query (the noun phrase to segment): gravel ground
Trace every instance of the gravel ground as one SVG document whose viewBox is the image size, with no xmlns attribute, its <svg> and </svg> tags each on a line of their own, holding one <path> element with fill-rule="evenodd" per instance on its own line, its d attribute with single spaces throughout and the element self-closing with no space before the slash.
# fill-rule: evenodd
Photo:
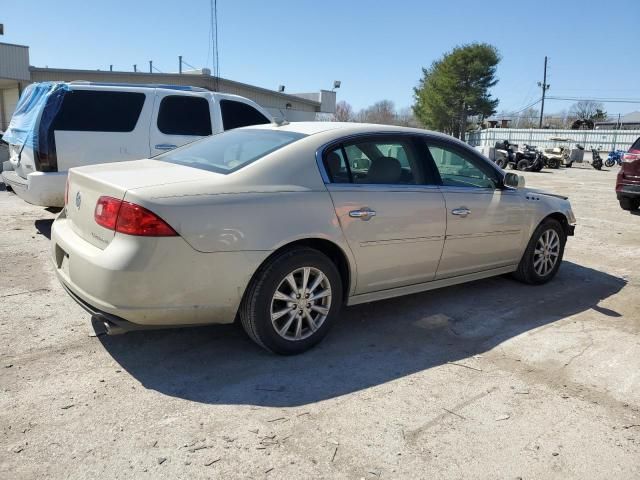
<svg viewBox="0 0 640 480">
<path fill-rule="evenodd" d="M 526 174 L 527 184 L 570 196 L 578 221 L 576 237 L 569 239 L 564 263 L 553 283 L 533 288 L 502 277 L 347 309 L 336 328 L 317 349 L 292 359 L 273 356 L 256 347 L 236 326 L 131 333 L 120 337 L 96 336 L 88 315 L 67 296 L 58 284 L 48 257 L 48 236 L 54 214 L 26 204 L 13 195 L 0 190 L 0 479 L 170 478 L 476 478 L 607 478 L 640 478 L 640 217 L 620 210 L 613 191 L 615 172 L 576 168 Z"/>
</svg>

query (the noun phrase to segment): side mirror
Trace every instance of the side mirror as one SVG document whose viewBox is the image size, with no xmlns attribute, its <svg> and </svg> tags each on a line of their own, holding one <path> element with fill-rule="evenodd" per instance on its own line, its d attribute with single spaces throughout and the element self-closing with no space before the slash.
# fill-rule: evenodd
<svg viewBox="0 0 640 480">
<path fill-rule="evenodd" d="M 525 187 L 525 178 L 522 176 L 514 173 L 508 172 L 510 173 L 506 173 L 503 182 L 504 185 L 511 188 L 516 188 L 516 189 Z"/>
</svg>

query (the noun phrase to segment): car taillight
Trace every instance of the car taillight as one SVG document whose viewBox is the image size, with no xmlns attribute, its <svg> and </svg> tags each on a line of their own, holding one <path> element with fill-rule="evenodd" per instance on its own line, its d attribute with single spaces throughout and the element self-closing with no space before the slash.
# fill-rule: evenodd
<svg viewBox="0 0 640 480">
<path fill-rule="evenodd" d="M 622 161 L 626 163 L 630 163 L 635 161 L 640 160 L 640 154 L 636 153 L 625 153 L 623 157 Z"/>
<path fill-rule="evenodd" d="M 65 207 L 66 207 L 68 203 L 69 185 L 69 177 L 67 176 L 65 188 L 64 199 L 64 203 Z"/>
<path fill-rule="evenodd" d="M 176 231 L 164 221 L 152 212 L 138 205 L 111 197 L 103 196 L 98 199 L 94 214 L 95 222 L 105 228 L 129 235 L 144 236 L 177 236 Z"/>
</svg>

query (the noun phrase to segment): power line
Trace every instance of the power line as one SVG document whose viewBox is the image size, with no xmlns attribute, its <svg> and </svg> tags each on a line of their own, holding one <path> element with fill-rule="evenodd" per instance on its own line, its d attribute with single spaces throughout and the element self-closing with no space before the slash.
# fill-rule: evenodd
<svg viewBox="0 0 640 480">
<path fill-rule="evenodd" d="M 591 101 L 607 103 L 640 103 L 640 99 L 611 98 L 591 98 L 571 97 L 551 96 L 546 97 L 550 100 L 573 101 Z"/>
</svg>

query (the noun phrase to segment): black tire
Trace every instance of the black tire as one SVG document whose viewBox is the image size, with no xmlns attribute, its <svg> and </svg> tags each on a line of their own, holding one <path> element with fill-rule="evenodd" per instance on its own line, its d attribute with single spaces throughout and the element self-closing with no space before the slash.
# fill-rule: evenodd
<svg viewBox="0 0 640 480">
<path fill-rule="evenodd" d="M 516 168 L 520 171 L 524 171 L 528 170 L 529 166 L 529 164 L 528 160 L 524 159 L 518 161 Z"/>
<path fill-rule="evenodd" d="M 594 162 L 593 161 L 592 166 L 597 170 L 601 170 L 603 165 L 601 160 L 598 160 Z"/>
<path fill-rule="evenodd" d="M 507 160 L 504 158 L 498 158 L 495 162 L 496 165 L 502 169 L 506 169 L 507 165 Z"/>
<path fill-rule="evenodd" d="M 566 168 L 571 168 L 573 163 L 574 162 L 571 162 L 565 165 Z"/>
<path fill-rule="evenodd" d="M 640 199 L 635 199 L 623 197 L 619 199 L 619 201 L 620 205 L 623 210 L 632 211 L 637 210 L 640 206 Z"/>
<path fill-rule="evenodd" d="M 334 263 L 320 251 L 305 247 L 297 247 L 280 254 L 270 259 L 256 272 L 245 293 L 240 309 L 239 314 L 242 325 L 249 337 L 264 348 L 274 353 L 284 355 L 295 355 L 310 349 L 322 340 L 336 320 L 342 305 L 342 281 L 339 273 Z M 306 338 L 298 340 L 288 340 L 278 333 L 271 320 L 271 308 L 273 295 L 283 280 L 292 272 L 303 267 L 311 267 L 322 272 L 328 281 L 331 291 L 331 302 L 329 306 L 329 312 L 321 325 Z"/>
<path fill-rule="evenodd" d="M 551 280 L 556 274 L 562 262 L 566 240 L 566 235 L 562 226 L 558 221 L 552 218 L 546 218 L 536 229 L 531 237 L 526 249 L 516 271 L 513 275 L 516 279 L 524 283 L 535 285 L 543 284 Z M 550 271 L 543 275 L 539 274 L 534 267 L 534 253 L 538 242 L 544 233 L 551 229 L 558 233 L 559 243 L 558 258 Z"/>
<path fill-rule="evenodd" d="M 611 159 L 607 159 L 606 161 L 605 159 L 605 166 L 609 168 L 614 166 L 616 162 L 615 161 Z"/>
<path fill-rule="evenodd" d="M 560 166 L 560 160 L 557 158 L 550 158 L 548 161 L 548 167 L 554 169 L 558 169 Z"/>
</svg>

